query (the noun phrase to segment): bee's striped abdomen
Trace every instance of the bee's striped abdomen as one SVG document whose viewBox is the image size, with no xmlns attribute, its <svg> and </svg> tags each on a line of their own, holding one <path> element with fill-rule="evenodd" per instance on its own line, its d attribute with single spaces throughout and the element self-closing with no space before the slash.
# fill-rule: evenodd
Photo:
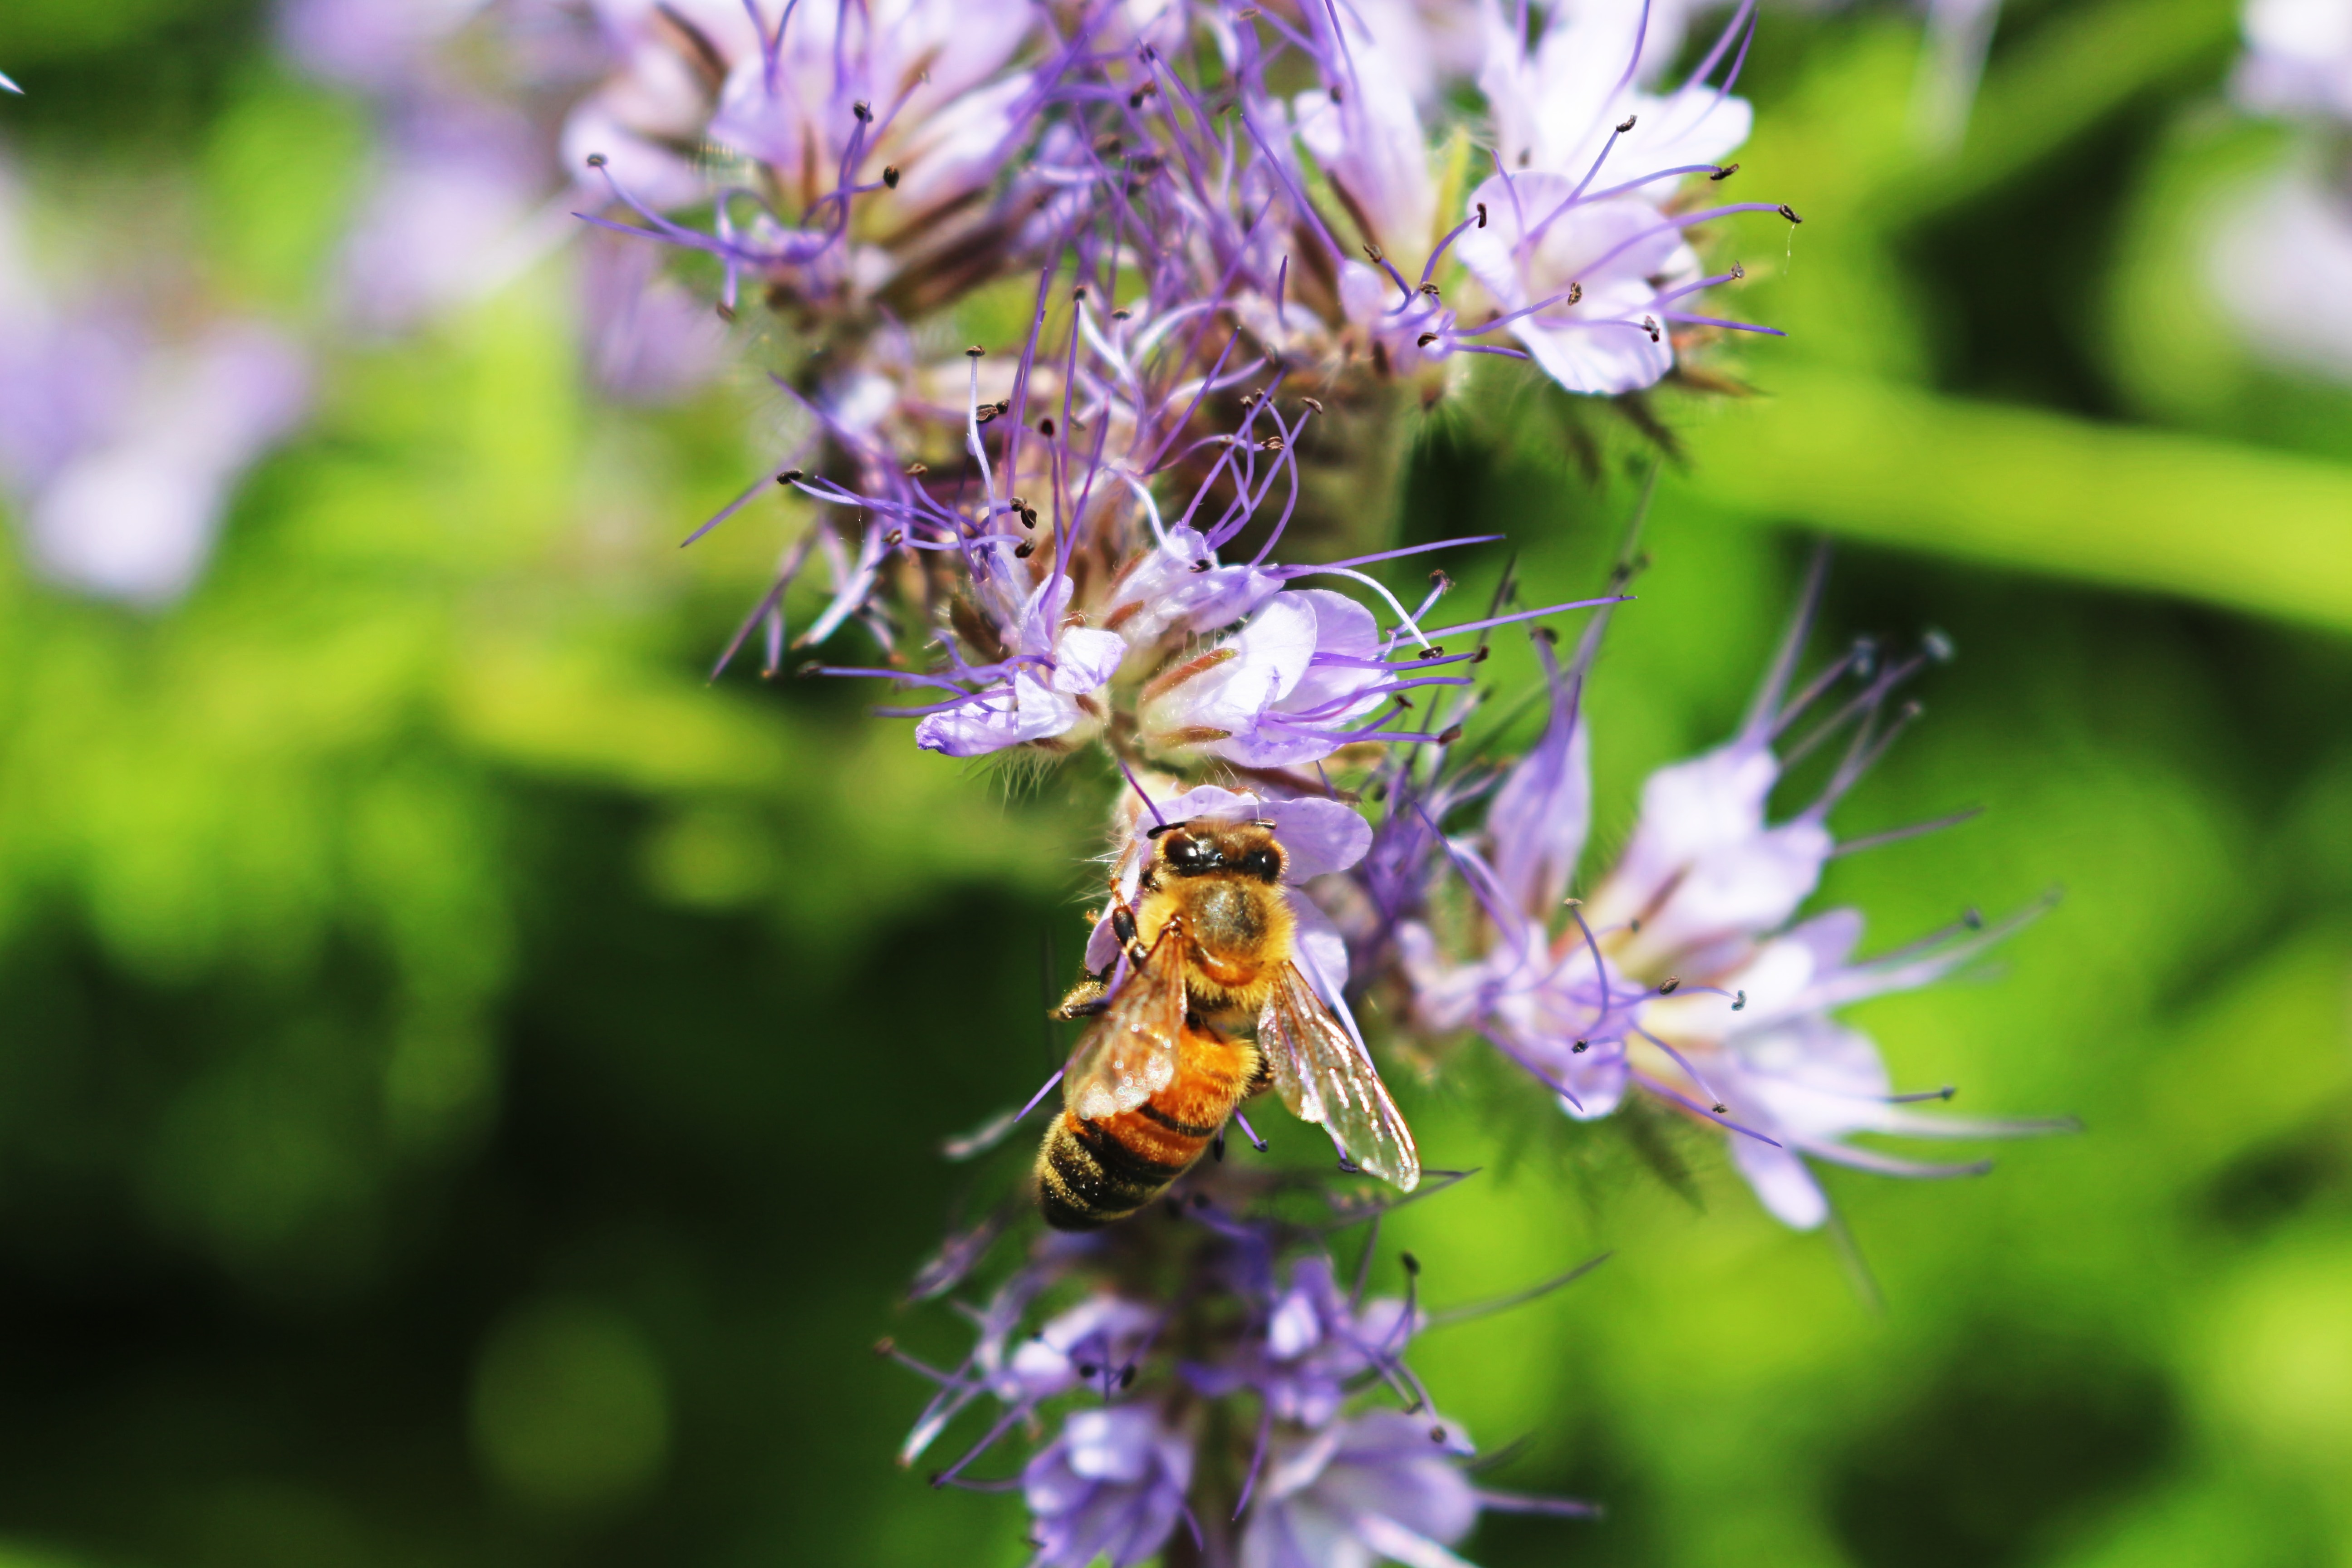
<svg viewBox="0 0 2352 1568">
<path fill-rule="evenodd" d="M 1224 1123 L 1255 1074 L 1256 1050 L 1204 1032 L 1188 1031 L 1173 1080 L 1143 1105 L 1098 1121 L 1085 1121 L 1066 1109 L 1047 1134 L 1037 1164 L 1039 1200 L 1045 1219 L 1057 1229 L 1092 1229 L 1125 1217 L 1148 1204 L 1195 1163 Z"/>
</svg>

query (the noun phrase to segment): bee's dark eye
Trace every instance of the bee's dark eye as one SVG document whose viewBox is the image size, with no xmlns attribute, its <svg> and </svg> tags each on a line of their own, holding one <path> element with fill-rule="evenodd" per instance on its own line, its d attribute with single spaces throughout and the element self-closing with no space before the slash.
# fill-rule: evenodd
<svg viewBox="0 0 2352 1568">
<path fill-rule="evenodd" d="M 1242 858 L 1240 868 L 1244 874 L 1270 883 L 1279 880 L 1282 866 L 1280 858 L 1275 850 L 1267 847 L 1259 847 L 1249 850 Z"/>
<path fill-rule="evenodd" d="M 1188 838 L 1172 838 L 1164 844 L 1162 853 L 1169 867 L 1181 873 L 1194 873 L 1207 868 L 1214 864 L 1217 857 L 1213 846 L 1202 841 Z"/>
</svg>

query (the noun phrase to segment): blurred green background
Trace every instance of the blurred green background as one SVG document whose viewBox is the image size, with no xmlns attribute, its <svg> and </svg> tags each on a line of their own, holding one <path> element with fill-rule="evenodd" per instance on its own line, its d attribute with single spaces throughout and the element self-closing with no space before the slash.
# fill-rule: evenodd
<svg viewBox="0 0 2352 1568">
<path fill-rule="evenodd" d="M 210 572 L 184 603 L 146 615 L 66 596 L 0 560 L 0 1566 L 1021 1563 L 1015 1500 L 930 1491 L 889 1458 L 924 1390 L 864 1348 L 881 1333 L 951 1355 L 961 1324 L 899 1298 L 971 1180 L 936 1144 L 1027 1096 L 1055 1049 L 1036 1023 L 1049 932 L 1068 962 L 1102 781 L 1067 773 L 1023 787 L 920 754 L 845 686 L 703 677 L 793 521 L 768 500 L 690 552 L 671 546 L 748 474 L 776 412 L 739 384 L 661 413 L 621 411 L 583 392 L 559 258 L 419 338 L 330 353 L 314 424 L 248 478 Z M 1860 903 L 1878 943 L 2065 889 L 1988 976 L 1860 1010 L 1907 1085 L 1960 1084 L 1965 1110 L 2079 1114 L 2083 1136 L 2007 1147 L 1989 1179 L 1929 1185 L 1830 1173 L 1852 1247 L 1769 1222 L 1705 1137 L 1682 1138 L 1683 1194 L 1549 1110 L 1496 1128 L 1482 1099 L 1407 1091 L 1425 1151 L 1486 1173 L 1393 1226 L 1440 1306 L 1507 1289 L 1608 1247 L 1616 1259 L 1570 1292 L 1425 1340 L 1416 1362 L 1443 1405 L 1490 1448 L 1528 1438 L 1499 1483 L 1599 1498 L 1602 1523 L 1491 1520 L 1465 1550 L 1479 1563 L 1988 1568 L 2352 1563 L 2352 399 L 2249 358 L 2200 289 L 2199 250 L 2217 200 L 2287 153 L 2288 133 L 2233 115 L 2220 90 L 2239 43 L 2229 0 L 2016 0 L 2005 13 L 1967 140 L 1930 156 L 1908 131 L 1920 29 L 1902 9 L 1769 13 L 1744 84 L 1760 112 L 1744 177 L 1804 212 L 1801 230 L 1749 230 L 1748 314 L 1791 331 L 1736 362 L 1758 397 L 1659 405 L 1688 447 L 1660 489 L 1641 602 L 1617 618 L 1594 692 L 1603 848 L 1622 840 L 1643 770 L 1726 734 L 1747 699 L 1815 532 L 1842 536 L 1828 635 L 1948 633 L 1961 658 L 1924 683 L 1927 719 L 1840 814 L 1848 835 L 1981 805 L 1970 826 L 1836 863 L 1823 898 Z M 30 95 L 0 102 L 0 138 L 31 194 L 137 250 L 183 250 L 215 292 L 310 326 L 369 140 L 366 110 L 276 64 L 262 8 L 203 0 L 9 0 L 0 64 Z M 1628 507 L 1637 438 L 1611 426 L 1596 485 L 1530 396 L 1511 440 L 1440 410 L 1412 458 L 1409 530 L 1508 529 L 1534 596 L 1588 588 Z"/>
</svg>

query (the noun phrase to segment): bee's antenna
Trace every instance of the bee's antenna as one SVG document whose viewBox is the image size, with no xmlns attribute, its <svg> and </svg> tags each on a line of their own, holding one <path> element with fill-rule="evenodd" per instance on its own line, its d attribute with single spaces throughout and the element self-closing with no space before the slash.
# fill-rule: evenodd
<svg viewBox="0 0 2352 1568">
<path fill-rule="evenodd" d="M 1158 826 L 1164 830 L 1169 825 L 1150 795 L 1137 779 L 1125 759 L 1114 752 L 1114 760 L 1123 774 Z"/>
</svg>

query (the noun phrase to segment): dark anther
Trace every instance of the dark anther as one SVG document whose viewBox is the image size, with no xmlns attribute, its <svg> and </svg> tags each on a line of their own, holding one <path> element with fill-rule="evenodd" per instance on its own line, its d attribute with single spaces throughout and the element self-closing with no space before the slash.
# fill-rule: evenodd
<svg viewBox="0 0 2352 1568">
<path fill-rule="evenodd" d="M 1741 165 L 1736 163 L 1719 167 L 1708 176 L 1711 182 L 1721 182 L 1738 172 Z"/>
<path fill-rule="evenodd" d="M 856 100 L 853 104 L 853 114 L 860 122 L 870 122 L 873 117 L 870 106 L 866 100 Z"/>
<path fill-rule="evenodd" d="M 895 547 L 903 542 L 905 535 L 902 530 L 893 529 L 884 535 L 884 542 L 887 546 Z"/>
<path fill-rule="evenodd" d="M 1097 1364 L 1090 1363 L 1079 1363 L 1074 1369 L 1082 1379 L 1090 1380 L 1097 1374 L 1100 1369 Z"/>
<path fill-rule="evenodd" d="M 1438 341 L 1439 333 L 1433 331 L 1422 334 L 1416 339 L 1417 346 L 1425 347 Z"/>
<path fill-rule="evenodd" d="M 1300 402 L 1307 408 L 1318 415 L 1325 413 L 1324 405 L 1318 399 L 1310 396 L 1301 398 Z"/>
<path fill-rule="evenodd" d="M 1034 507 L 1023 507 L 1019 512 L 1024 528 L 1033 529 L 1037 525 L 1038 514 Z"/>
<path fill-rule="evenodd" d="M 1049 439 L 1056 434 L 1056 426 L 1055 420 L 1049 416 L 1041 420 L 1038 428 L 1040 434 Z"/>
<path fill-rule="evenodd" d="M 1425 283 L 1420 285 L 1419 293 L 1433 299 L 1442 299 L 1438 286 L 1433 283 Z"/>
<path fill-rule="evenodd" d="M 1416 1257 L 1409 1251 L 1400 1253 L 1400 1261 L 1408 1275 L 1417 1277 L 1421 1269 L 1421 1266 Z"/>
<path fill-rule="evenodd" d="M 737 319 L 737 312 L 734 307 L 722 300 L 715 304 L 715 313 L 724 321 L 731 323 Z"/>
<path fill-rule="evenodd" d="M 1118 310 L 1112 312 L 1113 320 L 1123 321 L 1129 319 L 1131 312 L 1125 310 Z"/>
<path fill-rule="evenodd" d="M 894 165 L 886 165 L 882 174 L 882 182 L 887 188 L 897 189 L 901 178 L 900 171 Z"/>
<path fill-rule="evenodd" d="M 982 346 L 976 344 L 968 347 L 965 352 L 968 357 L 976 358 L 981 357 L 984 354 L 985 351 Z"/>
<path fill-rule="evenodd" d="M 1642 922 L 1637 917 L 1629 921 L 1629 930 L 1632 934 L 1638 935 L 1642 930 Z"/>
<path fill-rule="evenodd" d="M 1491 648 L 1483 644 L 1475 649 L 1471 657 L 1470 663 L 1484 663 L 1491 655 Z"/>
<path fill-rule="evenodd" d="M 1626 119 L 1616 126 L 1616 133 L 1624 134 L 1630 132 L 1634 127 L 1637 121 L 1637 115 L 1629 115 Z"/>
<path fill-rule="evenodd" d="M 1033 554 L 1034 550 L 1034 541 L 1024 541 L 1016 548 L 1014 552 L 1015 558 L 1025 560 Z"/>
<path fill-rule="evenodd" d="M 1745 274 L 1744 265 L 1735 262 L 1730 270 L 1730 276 L 1733 280 L 1744 279 Z"/>
<path fill-rule="evenodd" d="M 1138 1369 L 1134 1364 L 1130 1363 L 1122 1369 L 1119 1377 L 1119 1385 L 1121 1389 L 1131 1387 L 1136 1379 Z"/>
<path fill-rule="evenodd" d="M 887 1357 L 895 1352 L 896 1346 L 894 1338 L 886 1336 L 877 1341 L 873 1347 L 874 1353 L 878 1356 Z"/>
<path fill-rule="evenodd" d="M 1567 304 L 1572 306 L 1580 302 L 1582 296 L 1580 281 L 1572 280 L 1567 298 Z"/>
<path fill-rule="evenodd" d="M 1659 342 L 1661 337 L 1660 328 L 1654 318 L 1645 315 L 1642 324 L 1654 343 Z"/>
<path fill-rule="evenodd" d="M 1459 741 L 1463 733 L 1463 726 L 1456 722 L 1439 733 L 1436 742 L 1441 745 L 1450 745 Z"/>
<path fill-rule="evenodd" d="M 1453 585 L 1452 580 L 1441 568 L 1431 572 L 1428 579 L 1434 590 L 1441 593 L 1450 590 Z"/>
<path fill-rule="evenodd" d="M 1129 100 L 1130 109 L 1140 109 L 1146 96 L 1145 90 L 1139 89 L 1129 95 Z"/>
<path fill-rule="evenodd" d="M 1363 247 L 1365 253 L 1374 265 L 1380 265 L 1384 259 L 1384 254 L 1377 244 L 1366 243 Z"/>
<path fill-rule="evenodd" d="M 795 678 L 812 678 L 823 673 L 823 664 L 814 658 L 799 665 L 793 671 Z"/>
<path fill-rule="evenodd" d="M 1790 205 L 1784 204 L 1778 208 L 1779 215 L 1792 224 L 1800 224 L 1803 221 L 1798 213 Z"/>
<path fill-rule="evenodd" d="M 1207 1193 L 1195 1193 L 1192 1198 L 1192 1206 L 1197 1210 L 1204 1210 L 1212 1206 L 1213 1201 Z"/>
<path fill-rule="evenodd" d="M 1971 931 L 1981 930 L 1984 925 L 1984 920 L 1979 910 L 1970 906 L 1963 911 L 1961 918 L 1962 923 Z"/>
<path fill-rule="evenodd" d="M 1202 574 L 1212 570 L 1212 563 L 1208 559 L 1204 558 L 1192 563 L 1190 570 L 1196 574 Z"/>
<path fill-rule="evenodd" d="M 1108 156 L 1113 156 L 1118 153 L 1123 146 L 1122 139 L 1115 133 L 1108 133 L 1097 139 L 1094 147 L 1097 153 Z"/>
<path fill-rule="evenodd" d="M 608 162 L 606 155 L 601 153 L 595 153 L 588 155 L 585 162 L 589 167 L 601 169 L 606 166 Z"/>
<path fill-rule="evenodd" d="M 1211 1148 L 1211 1156 L 1213 1163 L 1222 1163 L 1225 1155 L 1225 1140 L 1221 1131 L 1213 1142 Z"/>
<path fill-rule="evenodd" d="M 1475 204 L 1476 220 L 1476 226 L 1482 229 L 1486 226 L 1487 213 L 1486 204 L 1482 203 Z"/>
<path fill-rule="evenodd" d="M 1732 1007 L 1735 1012 L 1743 1011 L 1747 1004 L 1747 997 L 1744 990 L 1740 990 L 1736 993 Z"/>
<path fill-rule="evenodd" d="M 1255 20 L 1261 14 L 1257 7 L 1253 6 L 1244 8 L 1236 13 L 1236 19 L 1245 21 Z"/>
<path fill-rule="evenodd" d="M 1446 1433 L 1444 1428 L 1440 1425 L 1430 1429 L 1430 1435 L 1433 1441 L 1442 1445 L 1446 1441 Z"/>
<path fill-rule="evenodd" d="M 1727 1113 L 1727 1106 L 1717 1102 L 1711 1108 L 1714 1113 L 1719 1115 Z"/>
<path fill-rule="evenodd" d="M 1329 95 L 1332 102 L 1336 105 L 1343 102 L 1343 95 L 1340 86 L 1334 84 L 1329 89 Z"/>
<path fill-rule="evenodd" d="M 1534 628 L 1529 635 L 1543 642 L 1548 646 L 1557 647 L 1559 640 L 1559 634 L 1555 628 L 1540 626 Z"/>
<path fill-rule="evenodd" d="M 1270 452 L 1277 452 L 1283 450 L 1286 444 L 1284 437 L 1277 436 L 1268 436 L 1256 443 L 1258 449 Z"/>
<path fill-rule="evenodd" d="M 1255 406 L 1259 400 L 1258 394 L 1244 393 L 1238 400 L 1238 406 L 1245 411 Z"/>
<path fill-rule="evenodd" d="M 1581 1054 L 1589 1049 L 1589 1041 L 1579 1039 L 1573 1042 L 1571 1048 L 1572 1054 Z"/>
<path fill-rule="evenodd" d="M 777 482 L 785 485 L 796 484 L 805 477 L 803 470 L 793 468 L 785 470 L 778 476 Z"/>
<path fill-rule="evenodd" d="M 1661 996 L 1670 995 L 1679 988 L 1679 978 L 1670 977 L 1660 984 L 1658 990 Z"/>
</svg>

